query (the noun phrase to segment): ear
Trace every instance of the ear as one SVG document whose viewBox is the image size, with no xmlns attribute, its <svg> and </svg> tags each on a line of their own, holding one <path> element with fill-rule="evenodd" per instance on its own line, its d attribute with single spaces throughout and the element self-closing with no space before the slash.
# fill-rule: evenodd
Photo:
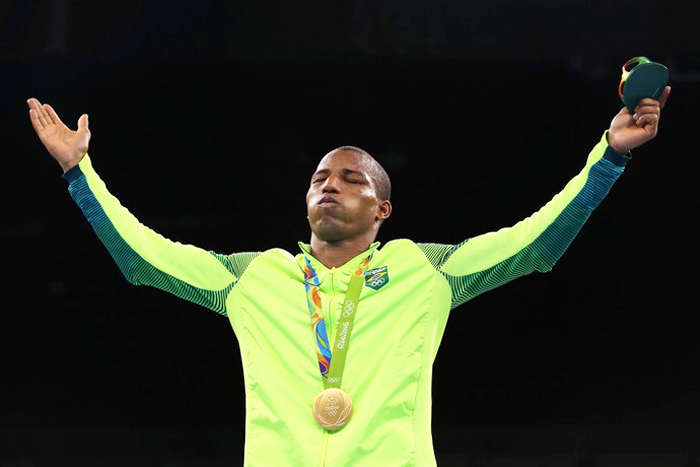
<svg viewBox="0 0 700 467">
<path fill-rule="evenodd" d="M 382 222 L 390 216 L 392 212 L 392 203 L 388 200 L 384 200 L 379 203 L 375 220 Z"/>
</svg>

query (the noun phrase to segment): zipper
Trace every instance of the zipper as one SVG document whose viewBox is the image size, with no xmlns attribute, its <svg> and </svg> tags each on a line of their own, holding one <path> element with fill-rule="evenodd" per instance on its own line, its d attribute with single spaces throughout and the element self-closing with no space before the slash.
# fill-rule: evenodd
<svg viewBox="0 0 700 467">
<path fill-rule="evenodd" d="M 326 326 L 329 343 L 332 346 L 335 331 L 334 322 L 331 322 L 331 315 L 336 297 L 335 276 L 336 268 L 332 268 L 328 274 L 329 274 L 331 282 L 331 293 L 329 294 L 328 307 L 324 314 L 326 321 Z M 326 462 L 329 442 L 330 432 L 324 429 L 324 442 L 322 462 L 321 467 L 326 467 Z"/>
<path fill-rule="evenodd" d="M 326 467 L 326 459 L 328 448 L 330 434 L 329 431 L 324 429 L 325 433 L 324 434 L 324 444 L 322 462 L 321 467 Z"/>
</svg>

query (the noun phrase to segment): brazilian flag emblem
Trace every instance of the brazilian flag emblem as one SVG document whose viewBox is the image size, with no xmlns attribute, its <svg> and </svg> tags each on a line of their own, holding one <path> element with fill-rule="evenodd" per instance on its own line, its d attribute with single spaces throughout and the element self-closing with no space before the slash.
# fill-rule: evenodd
<svg viewBox="0 0 700 467">
<path fill-rule="evenodd" d="M 365 271 L 365 285 L 371 289 L 378 290 L 388 283 L 389 281 L 388 266 L 377 268 Z"/>
</svg>

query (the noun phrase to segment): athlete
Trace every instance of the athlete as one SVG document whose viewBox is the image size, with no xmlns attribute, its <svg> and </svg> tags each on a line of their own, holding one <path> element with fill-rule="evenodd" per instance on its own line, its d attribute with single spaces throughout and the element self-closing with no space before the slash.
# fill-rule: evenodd
<svg viewBox="0 0 700 467">
<path fill-rule="evenodd" d="M 407 239 L 392 240 L 382 247 L 375 239 L 380 226 L 392 214 L 390 178 L 373 157 L 357 147 L 344 146 L 325 154 L 311 178 L 306 198 L 311 237 L 296 254 L 275 248 L 262 252 L 221 254 L 168 240 L 141 224 L 106 188 L 87 153 L 90 134 L 87 114 L 80 117 L 77 130 L 68 129 L 51 106 L 29 98 L 30 120 L 42 143 L 62 168 L 71 195 L 130 283 L 157 287 L 228 317 L 240 346 L 246 393 L 246 430 L 244 462 L 248 467 L 271 466 L 436 466 L 431 434 L 431 390 L 432 366 L 451 310 L 480 294 L 533 271 L 548 272 L 623 171 L 632 150 L 654 138 L 671 88 L 667 86 L 658 100 L 643 99 L 632 116 L 624 107 L 590 152 L 581 171 L 553 199 L 535 213 L 511 227 L 474 237 L 455 245 L 416 243 Z"/>
</svg>

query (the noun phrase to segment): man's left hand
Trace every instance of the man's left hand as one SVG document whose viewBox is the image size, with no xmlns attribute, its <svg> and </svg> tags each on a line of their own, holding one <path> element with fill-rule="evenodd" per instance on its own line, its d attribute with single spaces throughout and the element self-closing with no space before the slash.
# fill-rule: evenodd
<svg viewBox="0 0 700 467">
<path fill-rule="evenodd" d="M 618 154 L 626 154 L 631 150 L 640 146 L 654 138 L 657 134 L 661 112 L 670 94 L 671 90 L 671 86 L 666 86 L 658 100 L 649 98 L 643 98 L 635 109 L 635 113 L 631 115 L 625 106 L 615 117 L 611 123 L 608 135 L 608 143 Z"/>
</svg>

